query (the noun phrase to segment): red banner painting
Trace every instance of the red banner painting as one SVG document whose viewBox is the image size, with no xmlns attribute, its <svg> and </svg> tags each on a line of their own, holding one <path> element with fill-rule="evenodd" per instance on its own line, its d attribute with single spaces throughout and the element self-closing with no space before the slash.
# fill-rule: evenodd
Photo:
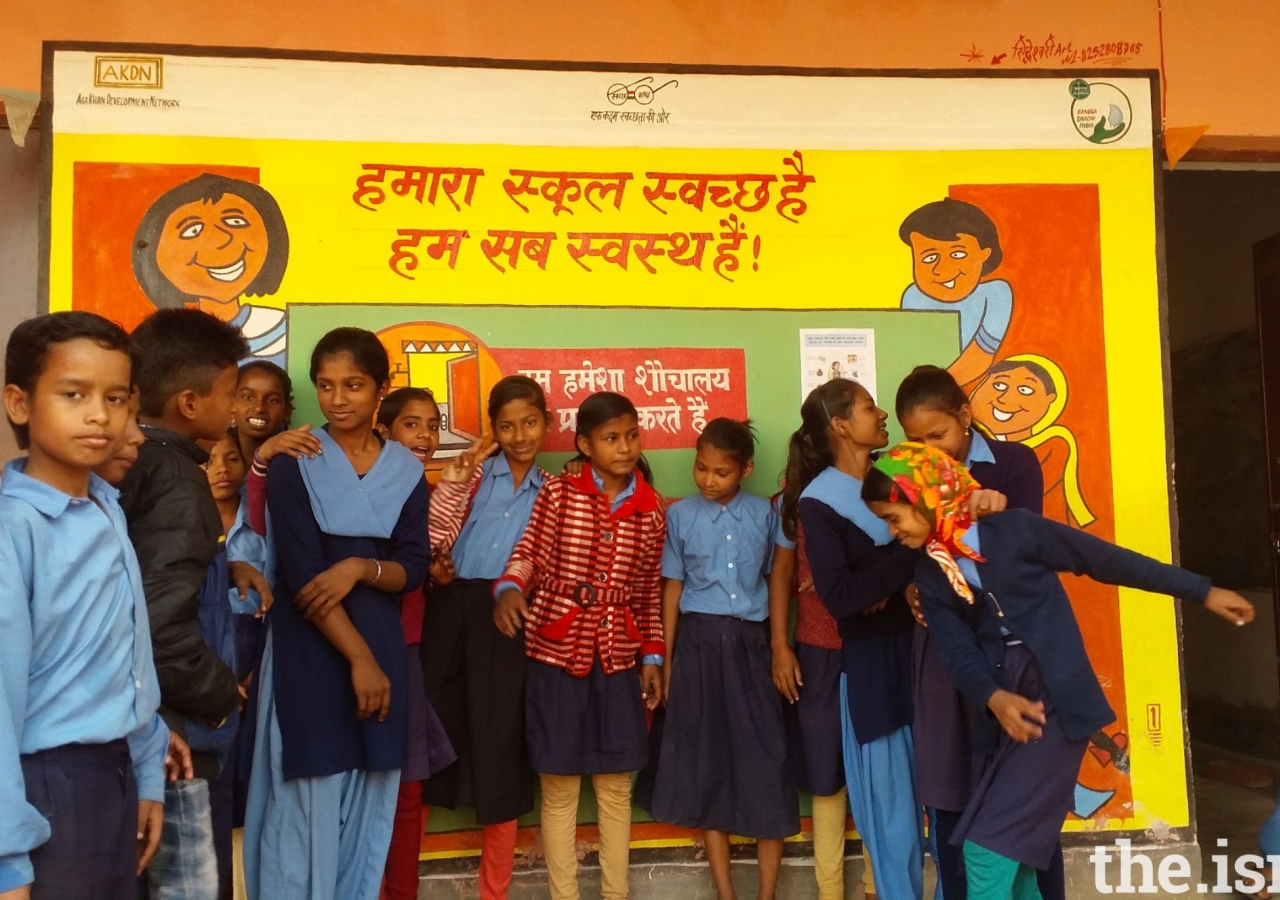
<svg viewBox="0 0 1280 900">
<path fill-rule="evenodd" d="M 573 451 L 578 405 L 596 391 L 612 391 L 626 395 L 637 405 L 645 450 L 693 448 L 706 423 L 718 417 L 746 418 L 745 355 L 742 349 L 663 348 L 653 349 L 491 349 L 492 355 L 504 374 L 525 374 L 540 383 L 547 395 L 553 421 L 544 449 L 554 452 Z"/>
</svg>

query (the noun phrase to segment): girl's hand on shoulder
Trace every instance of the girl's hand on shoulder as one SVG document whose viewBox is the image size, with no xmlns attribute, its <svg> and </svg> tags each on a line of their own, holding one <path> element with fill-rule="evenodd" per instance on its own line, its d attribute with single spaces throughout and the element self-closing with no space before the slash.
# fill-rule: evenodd
<svg viewBox="0 0 1280 900">
<path fill-rule="evenodd" d="M 970 517 L 974 522 L 983 517 L 1001 512 L 1008 508 L 1008 496 L 994 490 L 980 489 L 973 492 L 969 497 L 968 506 Z"/>
<path fill-rule="evenodd" d="M 642 695 L 646 708 L 651 711 L 655 710 L 664 699 L 664 680 L 663 667 L 652 664 L 645 664 L 641 666 L 640 680 L 642 691 Z"/>
<path fill-rule="evenodd" d="M 587 464 L 586 460 L 578 458 L 570 458 L 564 465 L 560 474 L 567 476 L 574 477 L 580 476 Z"/>
<path fill-rule="evenodd" d="M 468 484 L 473 476 L 476 465 L 481 461 L 493 455 L 498 446 L 491 436 L 484 436 L 476 441 L 465 451 L 452 458 L 443 470 L 441 477 L 444 482 Z"/>
<path fill-rule="evenodd" d="M 527 620 L 529 615 L 529 609 L 524 596 L 518 589 L 507 589 L 499 596 L 494 608 L 493 618 L 496 627 L 508 638 L 514 638 Z"/>
<path fill-rule="evenodd" d="M 1204 606 L 1219 616 L 1240 626 L 1253 622 L 1255 612 L 1253 604 L 1235 592 L 1217 587 L 1212 587 L 1205 599 Z"/>
<path fill-rule="evenodd" d="M 924 617 L 921 606 L 919 590 L 915 584 L 911 583 L 904 590 L 905 597 L 911 610 L 913 616 L 918 624 L 927 628 L 927 623 Z"/>
<path fill-rule="evenodd" d="M 799 687 L 803 686 L 801 669 L 794 652 L 790 646 L 783 644 L 773 649 L 772 658 L 772 675 L 775 686 L 779 692 L 788 702 L 793 704 L 799 701 Z"/>
<path fill-rule="evenodd" d="M 316 576 L 301 589 L 295 598 L 295 603 L 306 619 L 313 620 L 326 614 L 328 610 L 342 602 L 366 573 L 367 559 L 352 557 L 340 561 Z"/>
<path fill-rule="evenodd" d="M 311 434 L 311 426 L 307 424 L 294 429 L 283 431 L 267 439 L 258 449 L 257 456 L 265 463 L 281 452 L 298 460 L 303 457 L 314 458 L 322 453 L 321 443 L 317 437 Z"/>
<path fill-rule="evenodd" d="M 351 677 L 357 705 L 357 718 L 363 722 L 376 714 L 378 722 L 384 722 L 389 710 L 391 691 L 390 681 L 371 655 L 357 659 L 351 663 Z"/>
<path fill-rule="evenodd" d="M 988 700 L 987 706 L 996 716 L 1000 724 L 1009 736 L 1021 744 L 1041 737 L 1046 719 L 1043 701 L 1032 701 L 1025 697 L 1005 690 L 996 690 Z"/>
<path fill-rule="evenodd" d="M 432 549 L 432 563 L 429 569 L 430 578 L 437 586 L 443 586 L 451 583 L 457 573 L 451 554 L 451 549 L 444 545 L 440 545 Z"/>
</svg>

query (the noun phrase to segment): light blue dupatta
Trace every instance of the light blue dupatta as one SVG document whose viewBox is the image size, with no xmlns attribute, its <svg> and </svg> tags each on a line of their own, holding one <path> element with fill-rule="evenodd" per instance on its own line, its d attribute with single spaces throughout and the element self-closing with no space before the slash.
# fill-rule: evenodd
<svg viewBox="0 0 1280 900">
<path fill-rule="evenodd" d="M 818 500 L 829 506 L 838 514 L 858 527 L 878 546 L 888 545 L 893 540 L 887 524 L 873 513 L 861 498 L 862 481 L 833 467 L 827 468 L 811 481 L 801 494 L 801 499 L 808 498 Z"/>
<path fill-rule="evenodd" d="M 373 465 L 363 478 L 358 476 L 345 454 L 324 428 L 312 432 L 320 441 L 324 452 L 313 458 L 304 457 L 299 460 L 301 474 L 317 524 L 324 533 L 337 536 L 390 538 L 398 521 L 405 501 L 423 479 L 423 465 L 414 454 L 397 442 L 387 441 Z"/>
</svg>

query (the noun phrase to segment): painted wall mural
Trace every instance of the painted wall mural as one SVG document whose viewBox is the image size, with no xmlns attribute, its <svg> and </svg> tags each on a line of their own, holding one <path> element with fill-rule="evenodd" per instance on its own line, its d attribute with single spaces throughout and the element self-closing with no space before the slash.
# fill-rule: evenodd
<svg viewBox="0 0 1280 900">
<path fill-rule="evenodd" d="M 898 77 L 891 73 L 623 72 L 601 67 L 450 66 L 369 59 L 254 58 L 214 50 L 127 51 L 164 74 L 132 89 L 94 86 L 102 61 L 124 51 L 75 48 L 52 52 L 47 307 L 97 310 L 131 327 L 155 308 L 191 304 L 242 327 L 254 355 L 280 362 L 304 385 L 309 349 L 327 328 L 350 323 L 377 330 L 392 356 L 395 384 L 428 387 L 442 399 L 441 463 L 482 433 L 487 390 L 504 374 L 526 373 L 544 385 L 553 408 L 549 456 L 568 451 L 578 402 L 595 389 L 621 390 L 637 403 L 660 490 L 673 497 L 692 492 L 691 448 L 708 419 L 751 415 L 762 436 L 752 491 L 772 494 L 797 419 L 801 330 L 856 333 L 867 349 L 822 363 L 816 378 L 870 364 L 883 407 L 915 364 L 947 365 L 971 395 L 977 423 L 993 439 L 1026 443 L 1044 467 L 1046 516 L 1167 559 L 1170 539 L 1150 80 L 1143 78 L 1084 79 L 1055 71 L 994 77 Z M 1189 824 L 1176 623 L 1171 602 L 1067 577 L 1068 589 L 1116 723 L 1092 737 L 1067 830 L 1132 830 Z M 426 856 L 466 854 L 479 847 L 466 814 L 438 814 L 422 846 Z M 637 815 L 636 841 L 684 841 L 688 837 Z M 296 422 L 319 420 L 313 398 L 299 389 Z"/>
</svg>

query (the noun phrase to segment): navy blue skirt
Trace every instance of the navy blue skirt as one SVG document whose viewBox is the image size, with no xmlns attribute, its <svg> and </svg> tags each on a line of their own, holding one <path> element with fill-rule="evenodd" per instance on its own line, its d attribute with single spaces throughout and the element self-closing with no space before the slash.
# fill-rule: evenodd
<svg viewBox="0 0 1280 900">
<path fill-rule="evenodd" d="M 797 786 L 789 759 L 782 699 L 772 681 L 768 624 L 726 616 L 691 613 L 681 616 L 675 645 L 666 718 L 650 813 L 656 820 L 684 827 L 715 830 L 758 839 L 781 839 L 799 832 Z"/>
<path fill-rule="evenodd" d="M 1045 704 L 1046 721 L 1041 738 L 1024 744 L 1013 741 L 1002 729 L 994 753 L 974 760 L 972 793 L 951 842 L 958 847 L 966 840 L 1011 859 L 1042 870 L 1048 868 L 1058 848 L 1062 825 L 1074 802 L 1074 788 L 1088 739 L 1067 740 L 1035 659 L 1026 645 L 1019 644 L 1006 648 L 1001 681 L 1005 689 Z"/>
<path fill-rule="evenodd" d="M 600 774 L 631 772 L 643 768 L 648 760 L 648 736 L 639 670 L 635 668 L 606 675 L 598 655 L 587 677 L 575 677 L 563 668 L 529 659 L 525 680 L 526 727 L 529 763 L 534 772 L 561 775 Z"/>
<path fill-rule="evenodd" d="M 917 626 L 913 637 L 912 660 L 912 692 L 914 712 L 913 732 L 915 751 L 917 797 L 922 805 L 931 808 L 957 812 L 965 808 L 970 792 L 971 764 L 970 719 L 963 697 L 955 687 L 942 661 L 941 656 L 926 627 Z"/>
<path fill-rule="evenodd" d="M 842 650 L 821 648 L 798 642 L 794 648 L 804 684 L 798 688 L 799 700 L 794 704 L 786 704 L 791 742 L 792 756 L 796 764 L 798 783 L 815 796 L 829 796 L 838 793 L 845 785 L 841 725 L 839 680 L 842 670 Z"/>
</svg>

